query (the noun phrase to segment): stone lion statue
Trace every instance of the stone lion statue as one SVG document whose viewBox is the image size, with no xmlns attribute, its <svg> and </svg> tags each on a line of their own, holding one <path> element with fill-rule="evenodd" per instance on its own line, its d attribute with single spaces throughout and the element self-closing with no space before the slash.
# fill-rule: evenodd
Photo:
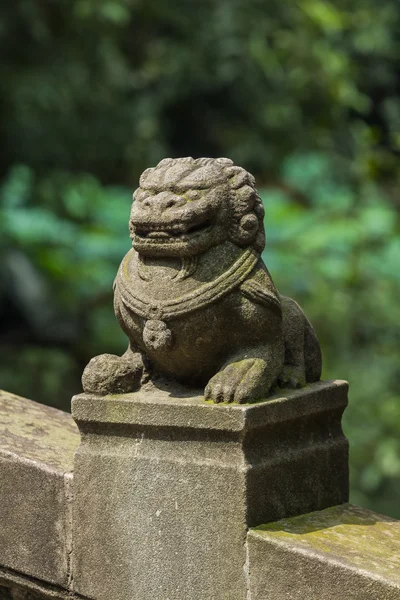
<svg viewBox="0 0 400 600">
<path fill-rule="evenodd" d="M 114 308 L 119 324 L 129 339 L 129 347 L 122 357 L 106 354 L 93 358 L 85 369 L 82 380 L 85 391 L 98 394 L 133 392 L 150 379 L 164 378 L 194 387 L 203 387 L 205 398 L 213 401 L 247 403 L 266 397 L 276 386 L 295 388 L 319 380 L 321 372 L 321 356 L 319 344 L 311 324 L 295 301 L 279 294 L 261 257 L 265 242 L 263 221 L 264 210 L 252 175 L 226 158 L 181 158 L 163 160 L 154 168 L 147 169 L 140 178 L 140 186 L 134 194 L 129 226 L 133 246 L 123 259 L 114 283 Z"/>
</svg>

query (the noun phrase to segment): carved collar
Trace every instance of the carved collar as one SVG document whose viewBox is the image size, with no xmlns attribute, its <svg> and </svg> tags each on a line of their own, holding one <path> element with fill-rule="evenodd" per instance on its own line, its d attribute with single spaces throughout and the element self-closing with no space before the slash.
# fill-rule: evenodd
<svg viewBox="0 0 400 600">
<path fill-rule="evenodd" d="M 138 295 L 132 284 L 127 266 L 131 258 L 131 253 L 127 254 L 121 265 L 115 280 L 115 290 L 119 295 L 124 305 L 134 313 L 145 319 L 156 320 L 169 320 L 196 311 L 213 303 L 227 295 L 235 288 L 245 281 L 256 265 L 259 259 L 259 254 L 253 249 L 246 249 L 232 265 L 223 273 L 213 280 L 201 285 L 188 293 L 176 298 L 166 298 L 166 300 L 157 300 L 147 296 L 143 297 Z"/>
</svg>

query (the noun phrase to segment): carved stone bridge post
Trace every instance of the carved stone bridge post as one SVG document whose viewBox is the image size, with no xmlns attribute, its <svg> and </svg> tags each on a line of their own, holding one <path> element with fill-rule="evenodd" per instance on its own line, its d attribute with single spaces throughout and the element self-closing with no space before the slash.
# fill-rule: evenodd
<svg viewBox="0 0 400 600">
<path fill-rule="evenodd" d="M 249 570 L 246 537 L 249 527 L 286 517 L 306 513 L 346 502 L 348 497 L 348 445 L 341 428 L 341 416 L 347 402 L 347 384 L 343 382 L 320 383 L 251 405 L 213 405 L 196 396 L 177 398 L 157 388 L 132 394 L 101 397 L 82 394 L 73 399 L 73 416 L 82 435 L 74 466 L 73 569 L 74 591 L 84 596 L 101 600 L 246 600 L 249 586 Z"/>
</svg>

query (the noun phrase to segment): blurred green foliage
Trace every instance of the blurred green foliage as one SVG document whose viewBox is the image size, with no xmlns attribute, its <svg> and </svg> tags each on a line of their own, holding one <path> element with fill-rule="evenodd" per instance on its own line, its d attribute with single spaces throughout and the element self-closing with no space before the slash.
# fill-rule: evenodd
<svg viewBox="0 0 400 600">
<path fill-rule="evenodd" d="M 130 245 L 127 227 L 131 192 L 141 171 L 167 155 L 228 156 L 255 174 L 265 202 L 267 238 L 265 260 L 279 289 L 299 300 L 310 317 L 324 346 L 324 377 L 349 379 L 351 404 L 345 419 L 345 429 L 351 443 L 353 501 L 400 518 L 400 306 L 400 236 L 399 217 L 400 85 L 397 73 L 400 56 L 400 15 L 397 0 L 336 0 L 279 0 L 221 0 L 214 2 L 119 0 L 19 0 L 1 5 L 0 20 L 0 176 L 0 316 L 2 320 L 0 387 L 67 409 L 71 394 L 79 390 L 79 375 L 90 357 L 103 351 L 120 353 L 126 344 L 113 316 L 111 287 L 118 263 Z"/>
<path fill-rule="evenodd" d="M 282 163 L 281 180 L 307 196 L 310 205 L 304 207 L 280 189 L 265 190 L 263 196 L 266 212 L 267 245 L 264 258 L 279 289 L 296 298 L 311 318 L 322 344 L 324 362 L 323 379 L 341 378 L 350 381 L 350 406 L 345 413 L 344 428 L 351 443 L 352 502 L 399 517 L 400 477 L 400 371 L 400 306 L 397 301 L 400 291 L 400 221 L 398 212 L 377 186 L 370 182 L 360 185 L 357 192 L 340 180 L 327 157 L 322 154 L 302 154 L 289 157 Z"/>
<path fill-rule="evenodd" d="M 45 171 L 52 168 L 99 173 L 103 181 L 133 182 L 144 168 L 167 155 L 213 155 L 222 152 L 257 174 L 274 173 L 288 152 L 319 148 L 344 157 L 358 176 L 386 176 L 394 171 L 396 163 L 393 150 L 400 150 L 400 107 L 398 71 L 400 16 L 397 0 L 337 0 L 333 3 L 326 0 L 227 0 L 194 2 L 175 0 L 173 6 L 162 0 L 40 0 L 18 0 L 1 5 L 0 55 L 7 58 L 0 67 L 1 126 L 0 137 L 4 168 L 16 161 L 33 166 L 36 170 Z"/>
</svg>

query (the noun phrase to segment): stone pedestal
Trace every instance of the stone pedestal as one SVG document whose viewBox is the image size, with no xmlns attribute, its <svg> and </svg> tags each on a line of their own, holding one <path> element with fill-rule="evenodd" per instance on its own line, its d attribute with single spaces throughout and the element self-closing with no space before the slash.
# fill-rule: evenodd
<svg viewBox="0 0 400 600">
<path fill-rule="evenodd" d="M 82 435 L 74 466 L 73 566 L 74 592 L 99 600 L 246 600 L 249 584 L 246 538 L 248 528 L 286 517 L 310 512 L 346 502 L 348 497 L 348 445 L 341 428 L 341 417 L 347 402 L 347 383 L 337 381 L 312 384 L 301 390 L 288 392 L 251 405 L 216 405 L 206 402 L 201 397 L 182 392 L 179 398 L 152 386 L 135 394 L 99 397 L 83 394 L 73 399 L 73 416 Z"/>
</svg>

